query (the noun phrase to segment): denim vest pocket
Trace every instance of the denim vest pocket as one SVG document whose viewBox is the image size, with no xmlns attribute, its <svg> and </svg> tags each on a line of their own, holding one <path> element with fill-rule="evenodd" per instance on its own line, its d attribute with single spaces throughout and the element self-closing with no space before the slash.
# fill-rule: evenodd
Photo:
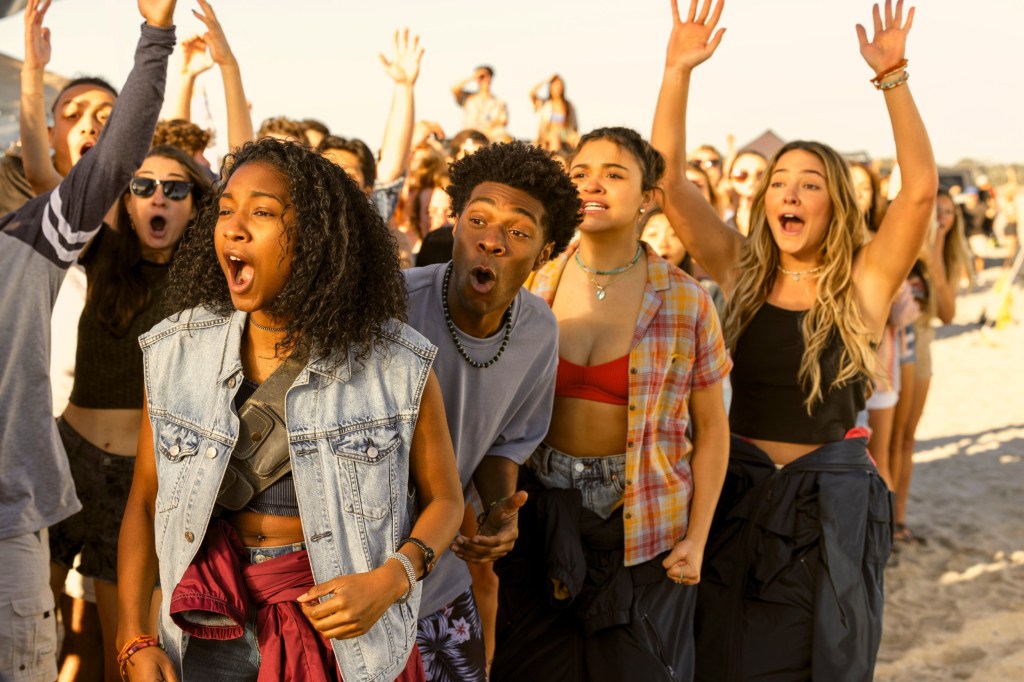
<svg viewBox="0 0 1024 682">
<path fill-rule="evenodd" d="M 158 489 L 156 505 L 156 511 L 166 511 L 177 507 L 183 482 L 186 478 L 187 464 L 199 451 L 201 435 L 175 423 L 161 421 L 154 425 L 156 433 L 155 439 L 156 463 L 161 484 Z"/>
<path fill-rule="evenodd" d="M 349 494 L 344 497 L 343 508 L 345 512 L 378 520 L 394 512 L 396 476 L 394 456 L 401 446 L 402 442 L 395 424 L 384 424 L 353 431 L 349 431 L 330 439 L 330 446 L 344 479 L 348 482 Z"/>
</svg>

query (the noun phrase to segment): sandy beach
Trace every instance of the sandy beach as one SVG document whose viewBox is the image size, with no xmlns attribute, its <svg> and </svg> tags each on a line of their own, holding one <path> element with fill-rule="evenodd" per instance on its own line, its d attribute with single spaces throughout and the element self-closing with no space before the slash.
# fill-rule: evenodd
<svg viewBox="0 0 1024 682">
<path fill-rule="evenodd" d="M 965 680 L 1003 681 L 1024 680 L 1024 407 L 1024 291 L 1019 285 L 1014 290 L 1013 315 L 1017 323 L 1001 330 L 980 329 L 976 321 L 991 299 L 991 286 L 999 271 L 989 268 L 983 276 L 984 289 L 960 296 L 955 324 L 938 329 L 932 351 L 935 374 L 918 434 L 907 525 L 926 541 L 922 544 L 900 545 L 886 573 L 886 614 L 876 679 L 896 681 Z"/>
</svg>

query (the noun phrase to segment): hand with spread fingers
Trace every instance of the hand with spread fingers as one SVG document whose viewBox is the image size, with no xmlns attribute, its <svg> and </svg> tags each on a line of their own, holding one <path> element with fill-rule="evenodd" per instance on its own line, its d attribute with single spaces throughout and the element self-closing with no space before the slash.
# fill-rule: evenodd
<svg viewBox="0 0 1024 682">
<path fill-rule="evenodd" d="M 197 0 L 201 11 L 193 10 L 193 15 L 206 25 L 207 31 L 201 37 L 213 61 L 219 65 L 231 64 L 236 61 L 221 25 L 211 5 L 205 0 Z"/>
<path fill-rule="evenodd" d="M 30 0 L 25 12 L 25 48 L 24 69 L 44 69 L 49 63 L 51 56 L 50 29 L 42 25 L 52 0 L 46 0 L 40 3 L 36 0 Z"/>
<path fill-rule="evenodd" d="M 697 585 L 700 581 L 700 574 L 704 550 L 703 544 L 688 539 L 684 539 L 675 545 L 667 557 L 661 562 L 666 571 L 667 577 L 677 583 L 685 585 Z"/>
<path fill-rule="evenodd" d="M 390 559 L 382 566 L 369 572 L 340 576 L 312 587 L 298 599 L 304 614 L 317 631 L 327 639 L 347 639 L 365 634 L 397 600 L 407 593 L 409 586 L 408 577 L 398 559 Z M 326 596 L 330 597 L 323 601 L 318 599 Z"/>
<path fill-rule="evenodd" d="M 387 73 L 396 84 L 403 84 L 414 85 L 418 77 L 424 50 L 420 45 L 419 35 L 410 35 L 409 28 L 400 31 L 396 29 L 393 40 L 393 46 L 390 57 L 380 53 L 378 56 Z"/>
<path fill-rule="evenodd" d="M 724 28 L 716 29 L 724 7 L 724 0 L 717 0 L 712 11 L 712 0 L 691 0 L 686 22 L 682 21 L 677 4 L 678 0 L 670 0 L 673 19 L 673 26 L 670 36 L 666 56 L 666 70 L 673 69 L 691 70 L 708 59 L 716 50 L 725 32 Z"/>
<path fill-rule="evenodd" d="M 486 563 L 495 561 L 509 553 L 512 549 L 518 536 L 518 519 L 519 509 L 526 503 L 528 495 L 525 491 L 519 491 L 510 497 L 495 502 L 488 511 L 476 534 L 471 537 L 458 535 L 449 549 L 460 558 L 470 563 Z"/>
<path fill-rule="evenodd" d="M 873 21 L 874 35 L 871 41 L 868 41 L 867 32 L 863 25 L 857 23 L 856 30 L 860 46 L 860 53 L 867 63 L 877 74 L 894 67 L 904 59 L 907 37 L 913 22 L 915 8 L 910 8 L 904 20 L 903 0 L 898 0 L 894 12 L 892 0 L 886 0 L 884 21 L 878 4 L 873 5 Z"/>
</svg>

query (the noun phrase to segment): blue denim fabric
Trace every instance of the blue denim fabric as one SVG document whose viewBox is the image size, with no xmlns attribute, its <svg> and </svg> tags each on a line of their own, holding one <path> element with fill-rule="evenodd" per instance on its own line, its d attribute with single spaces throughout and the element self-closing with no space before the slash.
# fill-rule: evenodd
<svg viewBox="0 0 1024 682">
<path fill-rule="evenodd" d="M 570 456 L 541 443 L 526 464 L 546 488 L 577 489 L 582 493 L 582 505 L 605 519 L 623 503 L 626 459 L 626 454 L 587 458 Z"/>
<path fill-rule="evenodd" d="M 292 472 L 314 580 L 319 584 L 340 575 L 368 571 L 383 564 L 412 526 L 413 499 L 409 476 L 409 453 L 421 398 L 436 348 L 408 326 L 395 322 L 386 333 L 387 357 L 376 351 L 362 361 L 350 354 L 334 364 L 317 358 L 301 371 L 286 396 L 285 409 Z M 200 308 L 166 319 L 140 338 L 159 487 L 156 503 L 155 538 L 161 581 L 169 595 L 192 561 L 205 536 L 223 476 L 238 437 L 239 421 L 232 401 L 244 378 L 239 351 L 246 320 L 245 312 L 225 317 Z M 345 680 L 389 680 L 403 668 L 415 639 L 420 584 L 405 605 L 394 604 L 363 637 L 331 641 Z M 170 619 L 167 599 L 161 606 L 161 638 L 173 662 L 180 667 L 185 634 Z"/>
</svg>

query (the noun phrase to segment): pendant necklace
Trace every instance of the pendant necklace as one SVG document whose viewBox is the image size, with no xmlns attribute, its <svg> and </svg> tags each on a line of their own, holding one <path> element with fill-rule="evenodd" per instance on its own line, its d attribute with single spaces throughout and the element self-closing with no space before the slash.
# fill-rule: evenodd
<svg viewBox="0 0 1024 682">
<path fill-rule="evenodd" d="M 802 271 L 795 271 L 787 270 L 780 265 L 776 268 L 784 274 L 790 276 L 794 282 L 799 282 L 802 276 L 813 276 L 820 272 L 825 266 L 823 265 L 810 269 Z"/>
<path fill-rule="evenodd" d="M 637 250 L 631 261 L 626 265 L 608 270 L 601 270 L 588 267 L 582 260 L 578 248 L 575 254 L 575 260 L 578 267 L 586 273 L 588 273 L 588 278 L 597 289 L 596 296 L 599 301 L 604 300 L 607 294 L 605 290 L 609 287 L 622 276 L 626 274 L 638 261 L 643 251 L 642 245 L 638 242 L 637 246 Z M 612 276 L 609 280 L 602 285 L 589 275 Z"/>
</svg>

